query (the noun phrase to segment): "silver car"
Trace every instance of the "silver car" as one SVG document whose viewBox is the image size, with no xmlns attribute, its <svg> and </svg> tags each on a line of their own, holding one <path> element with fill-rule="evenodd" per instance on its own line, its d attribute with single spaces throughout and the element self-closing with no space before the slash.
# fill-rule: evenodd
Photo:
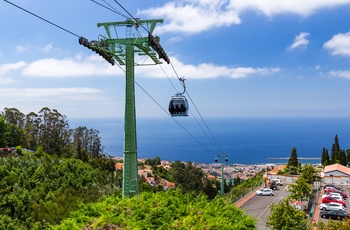
<svg viewBox="0 0 350 230">
<path fill-rule="evenodd" d="M 324 211 L 337 210 L 343 210 L 344 212 L 344 206 L 341 204 L 333 202 L 329 202 L 331 203 L 324 203 L 320 204 L 319 208 Z"/>
<path fill-rule="evenodd" d="M 274 196 L 274 194 L 272 190 L 273 189 L 269 189 L 265 188 L 266 189 L 263 189 L 256 191 L 256 195 L 261 196 Z"/>
</svg>

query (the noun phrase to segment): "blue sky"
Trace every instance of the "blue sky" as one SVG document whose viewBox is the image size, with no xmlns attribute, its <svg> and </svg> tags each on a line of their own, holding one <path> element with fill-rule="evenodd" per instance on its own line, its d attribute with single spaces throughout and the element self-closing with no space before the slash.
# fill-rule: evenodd
<svg viewBox="0 0 350 230">
<path fill-rule="evenodd" d="M 153 34 L 161 37 L 161 44 L 167 53 L 178 76 L 186 78 L 187 92 L 203 117 L 272 117 L 276 116 L 309 117 L 325 117 L 350 116 L 349 90 L 350 82 L 350 27 L 347 23 L 350 19 L 350 0 L 285 0 L 281 1 L 263 0 L 195 0 L 173 1 L 138 0 L 134 1 L 117 1 L 132 15 L 141 19 L 163 19 L 165 23 L 157 25 Z M 112 66 L 90 50 L 80 45 L 77 37 L 29 14 L 4 1 L 0 1 L 1 36 L 0 59 L 0 109 L 14 107 L 25 113 L 37 112 L 43 107 L 55 108 L 69 118 L 91 118 L 124 117 L 125 67 Z M 104 35 L 105 31 L 96 24 L 101 22 L 124 21 L 126 18 L 91 1 L 50 1 L 38 0 L 34 1 L 12 0 L 11 2 L 48 20 L 79 36 L 83 36 L 90 40 L 97 40 L 99 34 Z M 136 85 L 136 111 L 138 117 L 164 117 L 168 116 L 159 105 L 166 109 L 170 98 L 176 91 L 182 91 L 181 86 L 171 65 L 165 64 L 159 65 L 135 67 L 135 80 L 153 99 Z M 99 3 L 124 15 L 129 16 L 114 0 L 95 0 Z M 140 29 L 140 33 L 147 37 L 147 32 Z"/>
</svg>

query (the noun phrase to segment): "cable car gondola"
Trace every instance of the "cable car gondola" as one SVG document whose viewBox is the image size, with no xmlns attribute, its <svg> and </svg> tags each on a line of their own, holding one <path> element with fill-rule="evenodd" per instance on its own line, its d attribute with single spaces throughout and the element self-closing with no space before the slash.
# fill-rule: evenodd
<svg viewBox="0 0 350 230">
<path fill-rule="evenodd" d="M 177 116 L 188 116 L 188 112 L 189 108 L 188 102 L 184 95 L 183 95 L 186 91 L 186 87 L 184 81 L 186 79 L 182 78 L 179 78 L 180 81 L 184 89 L 183 93 L 177 93 L 173 96 L 171 98 L 169 104 L 169 111 L 170 115 L 174 117 Z"/>
<path fill-rule="evenodd" d="M 169 111 L 172 117 L 173 116 L 188 116 L 188 108 L 189 108 L 187 100 L 181 93 L 178 93 L 171 97 L 169 105 Z"/>
</svg>

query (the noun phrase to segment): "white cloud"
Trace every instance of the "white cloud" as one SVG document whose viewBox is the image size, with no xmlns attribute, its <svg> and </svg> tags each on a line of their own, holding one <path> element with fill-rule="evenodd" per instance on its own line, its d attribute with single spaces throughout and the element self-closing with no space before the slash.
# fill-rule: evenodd
<svg viewBox="0 0 350 230">
<path fill-rule="evenodd" d="M 181 37 L 177 36 L 178 37 L 173 37 L 168 40 L 169 43 L 176 43 L 181 41 Z"/>
<path fill-rule="evenodd" d="M 350 4 L 350 0 L 331 0 L 333 1 L 325 0 L 310 0 L 306 1 L 302 0 L 285 0 L 281 1 L 271 0 L 230 0 L 230 7 L 235 9 L 241 12 L 245 10 L 255 10 L 263 13 L 268 16 L 271 16 L 277 14 L 287 13 L 291 13 L 303 16 L 308 16 L 312 14 L 321 9 L 335 7 L 347 4 Z"/>
<path fill-rule="evenodd" d="M 26 64 L 25 62 L 21 61 L 19 61 L 19 62 L 7 64 L 0 65 L 0 76 L 6 75 L 8 72 L 22 69 Z"/>
<path fill-rule="evenodd" d="M 350 56 L 350 32 L 343 34 L 339 34 L 335 35 L 328 41 L 323 45 L 324 48 L 330 51 L 332 55 L 341 55 Z"/>
<path fill-rule="evenodd" d="M 184 0 L 182 1 L 172 1 L 158 7 L 154 7 L 138 11 L 138 15 L 145 15 L 154 18 L 164 18 L 165 24 L 157 27 L 156 29 L 159 34 L 166 32 L 181 32 L 191 34 L 203 32 L 218 27 L 229 26 L 241 23 L 240 14 L 247 10 L 252 10 L 260 12 L 269 17 L 278 14 L 290 13 L 304 16 L 308 16 L 314 13 L 318 10 L 334 7 L 338 7 L 346 4 L 350 5 L 350 0 L 307 0 L 285 0 L 281 1 L 271 0 L 218 0 L 214 1 L 206 0 Z"/>
<path fill-rule="evenodd" d="M 48 53 L 54 49 L 53 46 L 53 45 L 54 44 L 50 43 L 44 46 L 45 47 L 40 48 L 40 52 L 41 51 L 45 53 Z"/>
<path fill-rule="evenodd" d="M 55 59 L 51 58 L 38 60 L 28 64 L 23 70 L 22 74 L 26 76 L 39 77 L 68 77 L 81 76 L 104 75 L 115 75 L 121 70 L 117 70 L 115 66 L 114 67 L 107 63 L 103 58 L 96 55 L 92 55 L 83 61 L 79 55 L 75 58 Z"/>
<path fill-rule="evenodd" d="M 298 48 L 306 48 L 309 42 L 306 38 L 309 36 L 309 33 L 305 32 L 301 32 L 300 34 L 296 36 L 293 42 L 288 49 L 291 50 Z"/>
<path fill-rule="evenodd" d="M 196 66 L 194 65 L 186 65 L 175 58 L 171 58 L 172 63 L 176 68 L 182 70 L 178 74 L 182 77 L 182 73 L 186 73 L 186 78 L 191 79 L 211 79 L 221 77 L 239 78 L 243 78 L 255 75 L 272 75 L 281 70 L 278 68 L 264 68 L 242 67 L 237 67 L 233 68 L 225 66 L 221 66 L 215 65 L 211 63 L 204 63 Z M 147 77 L 158 78 L 165 78 L 166 76 L 161 69 L 157 66 L 153 66 L 148 68 L 138 68 L 136 73 Z M 170 65 L 163 65 L 162 68 L 167 74 L 170 77 L 176 77 L 173 70 Z"/>
<path fill-rule="evenodd" d="M 22 53 L 27 51 L 28 49 L 28 47 L 27 46 L 23 46 L 19 45 L 15 47 L 15 49 L 17 53 Z"/>
<path fill-rule="evenodd" d="M 338 71 L 332 70 L 334 71 L 330 71 L 330 74 L 333 76 L 337 76 L 335 77 L 350 79 L 350 71 Z"/>
<path fill-rule="evenodd" d="M 140 15 L 147 15 L 156 18 L 166 18 L 167 24 L 158 26 L 156 29 L 159 34 L 166 32 L 184 32 L 190 34 L 201 32 L 210 29 L 225 26 L 229 26 L 233 24 L 238 24 L 241 22 L 235 9 L 231 9 L 227 8 L 228 0 L 206 1 L 200 1 L 192 0 L 194 1 L 171 2 L 159 7 L 153 7 L 145 10 L 141 10 L 137 13 Z"/>
</svg>

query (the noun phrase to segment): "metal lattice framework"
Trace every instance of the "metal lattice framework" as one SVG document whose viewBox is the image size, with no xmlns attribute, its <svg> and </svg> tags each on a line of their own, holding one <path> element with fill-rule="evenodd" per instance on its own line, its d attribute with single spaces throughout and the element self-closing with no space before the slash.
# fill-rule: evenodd
<svg viewBox="0 0 350 230">
<path fill-rule="evenodd" d="M 153 61 L 153 65 L 162 63 L 159 59 L 161 58 L 169 64 L 170 60 L 159 43 L 159 38 L 151 35 L 157 23 L 162 23 L 163 19 L 145 20 L 135 20 L 129 19 L 122 22 L 112 22 L 98 23 L 97 26 L 105 28 L 106 36 L 100 35 L 98 41 L 89 41 L 81 36 L 79 43 L 91 49 L 100 55 L 113 65 L 115 59 L 121 65 L 125 65 L 126 77 L 126 86 L 124 132 L 124 156 L 123 179 L 123 197 L 132 197 L 139 194 L 138 183 L 137 154 L 136 122 L 135 103 L 134 65 L 150 65 L 148 64 L 135 64 L 134 53 L 143 56 L 148 56 Z M 140 27 L 147 30 L 148 35 L 144 37 L 138 31 Z M 124 28 L 125 37 L 120 39 L 119 35 L 122 28 Z"/>
</svg>

